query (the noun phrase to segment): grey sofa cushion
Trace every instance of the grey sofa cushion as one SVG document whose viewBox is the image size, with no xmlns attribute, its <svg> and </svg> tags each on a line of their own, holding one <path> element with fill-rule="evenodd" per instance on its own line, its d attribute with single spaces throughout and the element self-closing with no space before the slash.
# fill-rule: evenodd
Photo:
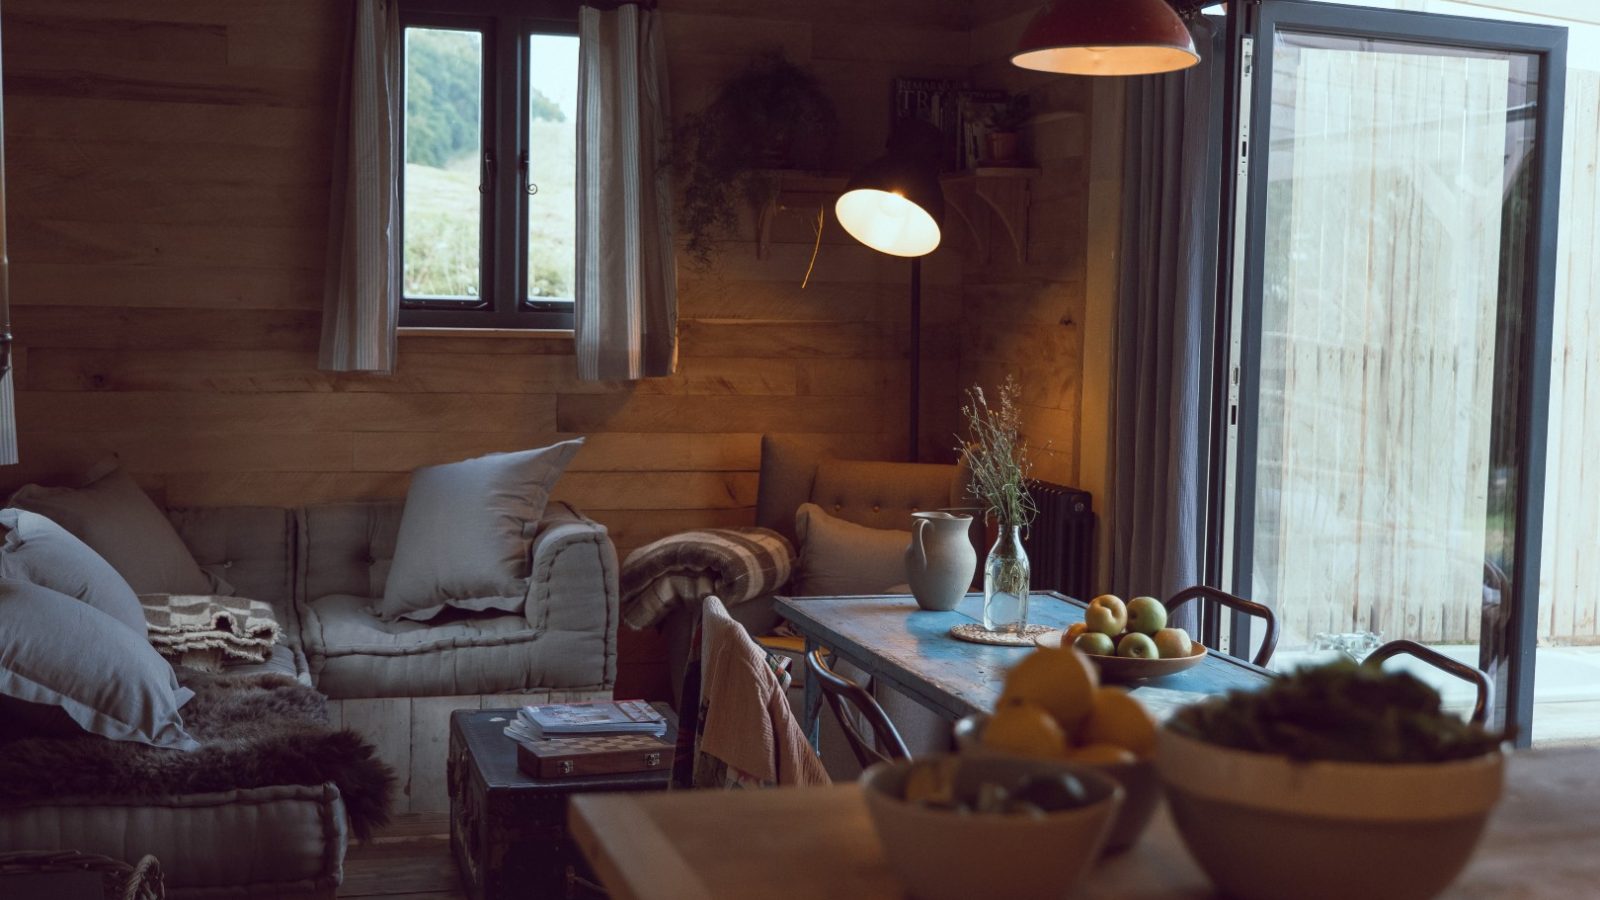
<svg viewBox="0 0 1600 900">
<path fill-rule="evenodd" d="M 54 846 L 134 861 L 149 853 L 159 858 L 169 898 L 271 898 L 310 894 L 329 897 L 341 878 L 347 838 L 344 805 L 334 784 L 278 786 L 224 792 L 174 795 L 124 800 L 74 799 L 37 807 L 19 806 L 0 808 L 0 851 L 31 850 Z"/>
<path fill-rule="evenodd" d="M 419 468 L 412 476 L 391 566 L 377 613 L 386 620 L 405 618 L 422 621 L 436 616 L 447 606 L 468 610 L 520 611 L 526 595 L 530 544 L 554 484 L 582 444 L 581 438 L 534 450 L 495 454 L 451 464 Z"/>
<path fill-rule="evenodd" d="M 794 591 L 799 596 L 850 595 L 885 593 L 905 583 L 904 554 L 911 541 L 910 532 L 866 527 L 829 515 L 814 503 L 802 504 L 796 514 L 796 530 L 800 538 L 800 556 Z"/>
<path fill-rule="evenodd" d="M 124 624 L 142 637 L 147 633 L 146 621 L 136 594 L 114 568 L 79 539 L 46 517 L 19 509 L 0 510 L 0 527 L 5 529 L 4 541 L 0 546 L 0 577 L 30 582 L 78 599 Z"/>
<path fill-rule="evenodd" d="M 170 664 L 151 647 L 147 640 L 113 618 L 71 597 L 27 582 L 0 580 L 0 694 L 30 703 L 60 707 L 86 731 L 114 740 L 137 742 L 168 749 L 193 750 L 199 746 L 184 729 L 178 710 L 193 694 L 178 685 Z"/>
<path fill-rule="evenodd" d="M 407 620 L 384 621 L 370 611 L 372 597 L 335 594 L 306 604 L 303 639 L 311 671 L 319 690 L 333 698 L 422 697 L 525 692 L 551 688 L 596 689 L 604 687 L 608 647 L 604 633 L 535 628 L 523 615 L 449 611 L 426 623 Z"/>
<path fill-rule="evenodd" d="M 96 550 L 128 583 L 136 593 L 230 594 L 233 588 L 203 572 L 166 517 L 125 471 L 101 467 L 80 488 L 25 486 L 13 494 L 9 505 L 46 516 Z"/>
</svg>

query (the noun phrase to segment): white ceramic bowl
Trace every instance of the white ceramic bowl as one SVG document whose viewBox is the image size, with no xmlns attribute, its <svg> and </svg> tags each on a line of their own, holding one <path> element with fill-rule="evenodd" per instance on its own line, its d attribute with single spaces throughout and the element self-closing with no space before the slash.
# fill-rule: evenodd
<svg viewBox="0 0 1600 900">
<path fill-rule="evenodd" d="M 1039 900 L 1068 897 L 1097 859 L 1124 794 L 1117 782 L 1091 769 L 1062 762 L 1011 757 L 967 757 L 960 761 L 958 784 L 969 779 L 1013 783 L 1033 774 L 1070 773 L 1082 782 L 1092 801 L 1089 805 L 1036 818 L 1021 815 L 964 813 L 930 808 L 901 799 L 906 775 L 913 763 L 907 760 L 876 764 L 863 773 L 861 781 L 868 808 L 890 866 L 916 900 Z M 950 757 L 931 755 L 916 762 Z"/>
<path fill-rule="evenodd" d="M 1223 893 L 1244 900 L 1346 900 L 1359 897 L 1381 897 L 1387 900 L 1425 900 L 1441 893 L 1465 866 L 1502 791 L 1505 761 L 1499 752 L 1471 759 L 1434 764 L 1364 764 L 1333 762 L 1297 762 L 1283 756 L 1239 751 L 1199 741 L 1164 728 L 1159 731 L 1156 762 L 1175 823 L 1192 856 Z"/>
<path fill-rule="evenodd" d="M 1131 848 L 1142 835 L 1152 818 L 1162 796 L 1162 783 L 1151 760 L 1140 759 L 1130 763 L 1082 764 L 1117 781 L 1124 790 L 1124 797 L 1104 847 L 1104 855 L 1113 855 Z M 982 730 L 990 716 L 980 713 L 969 715 L 958 721 L 954 729 L 954 738 L 960 753 L 974 755 L 1004 755 L 981 744 Z"/>
</svg>

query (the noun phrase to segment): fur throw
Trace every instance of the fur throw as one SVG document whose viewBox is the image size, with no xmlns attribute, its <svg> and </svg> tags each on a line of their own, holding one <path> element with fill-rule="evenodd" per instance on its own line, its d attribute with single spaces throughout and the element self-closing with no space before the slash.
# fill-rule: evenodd
<svg viewBox="0 0 1600 900">
<path fill-rule="evenodd" d="M 326 697 L 284 675 L 217 675 L 179 668 L 179 680 L 196 694 L 181 710 L 186 729 L 202 745 L 198 751 L 183 752 L 109 740 L 83 732 L 67 737 L 0 735 L 0 804 L 41 805 L 67 796 L 114 797 L 120 802 L 138 798 L 223 791 L 281 785 L 317 785 L 332 781 L 340 790 L 353 833 L 363 840 L 386 822 L 395 781 L 394 772 L 377 758 L 371 745 L 354 731 L 332 729 L 327 722 Z"/>
</svg>

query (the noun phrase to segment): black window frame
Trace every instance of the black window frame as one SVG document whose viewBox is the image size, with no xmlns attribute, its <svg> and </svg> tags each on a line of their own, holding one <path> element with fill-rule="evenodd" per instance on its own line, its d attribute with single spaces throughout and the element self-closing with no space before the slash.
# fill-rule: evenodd
<svg viewBox="0 0 1600 900">
<path fill-rule="evenodd" d="M 528 195 L 526 188 L 529 146 L 528 86 L 531 63 L 527 38 L 533 34 L 578 35 L 579 0 L 399 0 L 400 31 L 413 27 L 467 30 L 482 33 L 483 152 L 479 161 L 482 204 L 480 230 L 480 294 L 477 301 L 406 296 L 402 286 L 398 324 L 404 328 L 456 328 L 572 331 L 574 324 L 573 299 L 527 297 Z M 397 174 L 399 199 L 398 224 L 403 266 L 405 166 L 401 165 Z M 402 111 L 405 107 L 404 84 L 407 80 L 402 73 Z"/>
</svg>

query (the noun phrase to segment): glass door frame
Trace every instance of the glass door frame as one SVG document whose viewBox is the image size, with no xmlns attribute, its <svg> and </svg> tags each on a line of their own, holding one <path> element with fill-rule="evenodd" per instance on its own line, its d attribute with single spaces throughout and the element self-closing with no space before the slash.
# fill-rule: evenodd
<svg viewBox="0 0 1600 900">
<path fill-rule="evenodd" d="M 1521 357 L 1525 373 L 1517 385 L 1517 481 L 1514 568 L 1507 626 L 1505 670 L 1497 681 L 1495 720 L 1512 727 L 1517 745 L 1526 747 L 1531 735 L 1548 411 L 1567 36 L 1564 28 L 1415 12 L 1376 9 L 1301 0 L 1246 0 L 1230 4 L 1228 127 L 1236 137 L 1224 179 L 1214 355 L 1207 520 L 1206 565 L 1208 582 L 1250 597 L 1253 549 L 1261 333 L 1269 153 L 1252 153 L 1251 136 L 1269 134 L 1274 36 L 1280 30 L 1525 54 L 1539 58 L 1534 169 L 1539 179 L 1530 218 L 1528 281 L 1524 289 Z M 1249 618 L 1235 614 L 1229 622 L 1229 652 L 1244 659 L 1250 656 Z M 1203 634 L 1219 638 L 1223 621 L 1215 609 L 1202 625 Z"/>
</svg>

